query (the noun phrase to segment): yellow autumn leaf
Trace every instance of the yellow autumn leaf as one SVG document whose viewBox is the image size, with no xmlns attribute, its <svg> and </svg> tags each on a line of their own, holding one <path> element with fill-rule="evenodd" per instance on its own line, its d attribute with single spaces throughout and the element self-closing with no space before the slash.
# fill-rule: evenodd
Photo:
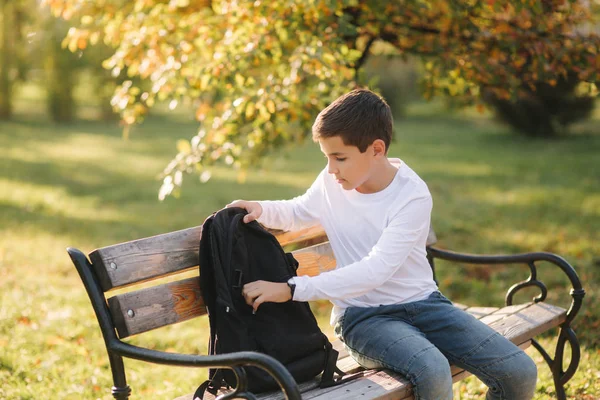
<svg viewBox="0 0 600 400">
<path fill-rule="evenodd" d="M 235 81 L 238 86 L 243 86 L 244 84 L 245 79 L 244 78 L 241 74 L 236 74 L 235 77 Z"/>
<path fill-rule="evenodd" d="M 78 40 L 79 38 L 74 36 L 74 37 L 71 38 L 68 44 L 68 47 L 69 51 L 73 52 L 77 51 L 78 47 Z"/>
<path fill-rule="evenodd" d="M 177 141 L 177 146 L 176 146 L 179 153 L 188 153 L 191 151 L 191 147 L 189 141 L 187 140 L 181 139 Z"/>
<path fill-rule="evenodd" d="M 247 119 L 251 119 L 254 115 L 255 111 L 255 104 L 251 101 L 247 103 L 247 104 L 245 112 L 245 116 Z"/>
</svg>

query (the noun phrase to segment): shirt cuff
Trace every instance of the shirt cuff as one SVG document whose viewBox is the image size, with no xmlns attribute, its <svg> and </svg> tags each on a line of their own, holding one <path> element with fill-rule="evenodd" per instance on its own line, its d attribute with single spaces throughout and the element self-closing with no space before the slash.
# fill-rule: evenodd
<svg viewBox="0 0 600 400">
<path fill-rule="evenodd" d="M 310 282 L 309 284 L 310 277 L 306 276 L 296 276 L 291 278 L 291 281 L 296 285 L 294 295 L 292 300 L 297 301 L 308 301 L 312 300 L 310 294 L 311 290 L 310 289 Z"/>
<path fill-rule="evenodd" d="M 257 219 L 258 222 L 268 227 L 269 226 L 268 224 L 269 220 L 268 216 L 270 212 L 270 207 L 271 207 L 268 201 L 258 201 L 257 203 L 261 206 L 262 210 L 261 216 Z"/>
</svg>

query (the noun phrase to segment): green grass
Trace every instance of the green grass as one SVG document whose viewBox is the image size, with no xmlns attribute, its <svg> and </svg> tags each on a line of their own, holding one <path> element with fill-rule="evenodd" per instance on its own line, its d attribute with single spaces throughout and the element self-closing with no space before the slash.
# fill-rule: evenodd
<svg viewBox="0 0 600 400">
<path fill-rule="evenodd" d="M 202 185 L 195 176 L 187 176 L 181 198 L 157 202 L 158 174 L 175 153 L 175 140 L 190 137 L 197 126 L 184 116 L 156 116 L 132 131 L 130 141 L 123 141 L 118 126 L 87 119 L 62 127 L 48 122 L 35 101 L 36 95 L 26 91 L 14 122 L 0 123 L 0 399 L 109 399 L 112 382 L 103 341 L 87 296 L 64 248 L 74 245 L 87 253 L 98 247 L 197 225 L 210 213 L 236 198 L 257 199 L 289 198 L 303 192 L 324 164 L 317 146 L 311 144 L 268 160 L 269 170 L 253 170 L 245 184 L 237 184 L 235 172 L 217 167 L 210 182 Z M 600 361 L 598 333 L 600 313 L 594 309 L 599 298 L 600 264 L 600 176 L 598 119 L 576 127 L 576 135 L 551 141 L 527 140 L 512 136 L 485 116 L 461 113 L 452 116 L 429 103 L 408 108 L 406 119 L 396 123 L 397 138 L 389 155 L 401 157 L 427 181 L 434 197 L 433 222 L 441 247 L 476 253 L 507 253 L 540 250 L 557 252 L 575 265 L 588 293 L 575 327 L 583 345 L 582 364 L 567 389 L 573 398 L 590 399 L 599 397 Z M 437 272 L 443 291 L 454 300 L 475 305 L 501 305 L 506 288 L 527 276 L 525 268 L 494 267 L 458 268 L 441 264 Z M 133 398 L 167 399 L 192 391 L 205 377 L 205 371 L 158 366 L 126 360 Z M 132 338 L 132 342 L 158 349 L 202 354 L 206 352 L 206 319 L 184 323 Z M 568 306 L 567 280 L 549 266 L 540 265 L 540 278 L 548 284 L 552 300 Z M 533 349 L 527 350 L 539 363 L 538 400 L 553 396 L 552 380 L 539 355 Z M 484 387 L 474 378 L 455 386 L 456 399 L 480 398 Z M 314 303 L 323 329 L 330 334 L 327 322 L 328 304 Z M 547 334 L 540 340 L 545 347 L 552 350 L 553 337 Z"/>
</svg>

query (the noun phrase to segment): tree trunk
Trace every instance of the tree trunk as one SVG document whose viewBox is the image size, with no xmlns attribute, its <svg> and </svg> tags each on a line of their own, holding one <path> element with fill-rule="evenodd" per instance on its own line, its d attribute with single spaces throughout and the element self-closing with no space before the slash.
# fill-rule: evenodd
<svg viewBox="0 0 600 400">
<path fill-rule="evenodd" d="M 12 37 L 12 25 L 14 14 L 14 9 L 11 0 L 0 0 L 0 120 L 9 120 L 12 115 L 12 89 L 13 83 L 11 78 L 13 54 L 14 56 Z"/>
<path fill-rule="evenodd" d="M 64 36 L 59 21 L 50 16 L 49 22 L 47 51 L 48 51 L 45 65 L 46 73 L 48 110 L 51 117 L 55 122 L 63 123 L 73 121 L 75 114 L 75 108 L 74 89 L 76 81 L 76 69 L 74 65 L 75 61 L 73 55 L 61 47 L 61 42 Z"/>
</svg>

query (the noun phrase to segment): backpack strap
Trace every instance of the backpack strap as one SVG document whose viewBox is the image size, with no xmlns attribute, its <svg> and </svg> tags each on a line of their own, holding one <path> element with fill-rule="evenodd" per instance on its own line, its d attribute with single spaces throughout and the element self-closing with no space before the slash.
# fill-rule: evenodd
<svg viewBox="0 0 600 400">
<path fill-rule="evenodd" d="M 319 387 L 322 388 L 329 387 L 335 385 L 334 372 L 338 372 L 339 370 L 336 365 L 339 353 L 332 347 L 331 343 L 327 339 L 326 346 L 326 362 Z M 341 375 L 344 375 L 343 371 Z"/>
<path fill-rule="evenodd" d="M 204 382 L 197 388 L 192 397 L 192 400 L 203 400 L 204 395 L 206 391 L 207 391 L 216 397 L 217 394 L 220 388 L 223 387 L 223 382 L 224 382 L 221 369 L 217 369 L 216 372 L 211 379 Z"/>
<path fill-rule="evenodd" d="M 334 349 L 328 339 L 326 342 L 326 363 L 325 368 L 321 377 L 321 381 L 319 385 L 320 388 L 326 388 L 336 386 L 353 380 L 364 375 L 364 370 L 353 374 L 348 374 L 340 370 L 336 365 L 339 354 L 337 350 Z M 335 379 L 334 377 L 334 373 L 338 375 Z"/>
</svg>

